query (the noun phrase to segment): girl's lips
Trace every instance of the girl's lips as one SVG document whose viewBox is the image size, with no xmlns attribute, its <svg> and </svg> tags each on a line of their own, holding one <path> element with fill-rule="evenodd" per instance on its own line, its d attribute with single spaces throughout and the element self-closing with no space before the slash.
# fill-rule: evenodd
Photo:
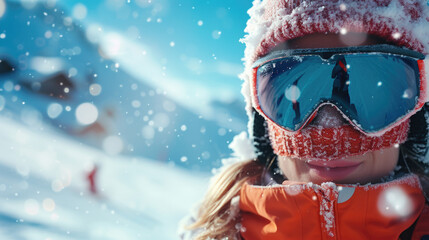
<svg viewBox="0 0 429 240">
<path fill-rule="evenodd" d="M 317 175 L 327 181 L 336 181 L 344 179 L 360 166 L 363 163 L 359 162 L 354 162 L 342 160 L 324 161 L 318 161 L 312 160 L 314 161 L 307 161 L 306 163 L 310 170 L 310 174 L 312 173 Z"/>
<path fill-rule="evenodd" d="M 334 168 L 351 167 L 356 166 L 361 164 L 361 162 L 356 162 L 344 160 L 332 160 L 328 161 L 322 160 L 309 160 L 306 162 L 309 166 Z"/>
</svg>

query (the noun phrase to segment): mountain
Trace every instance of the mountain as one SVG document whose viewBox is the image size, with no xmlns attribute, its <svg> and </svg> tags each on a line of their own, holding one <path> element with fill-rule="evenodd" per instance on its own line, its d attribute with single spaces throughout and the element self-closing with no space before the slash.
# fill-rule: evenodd
<svg viewBox="0 0 429 240">
<path fill-rule="evenodd" d="M 128 73 L 123 66 L 110 57 L 106 52 L 114 50 L 115 45 L 102 47 L 89 41 L 84 27 L 77 22 L 52 1 L 40 2 L 31 7 L 23 7 L 20 2 L 6 0 L 6 10 L 0 21 L 0 114 L 38 129 L 43 128 L 45 122 L 76 140 L 99 148 L 112 155 L 120 154 L 143 157 L 169 163 L 191 169 L 207 171 L 220 165 L 220 159 L 228 156 L 230 152 L 227 147 L 229 141 L 245 124 L 245 120 L 241 117 L 231 119 L 227 116 L 234 116 L 237 106 L 232 110 L 222 105 L 216 104 L 216 115 L 223 119 L 222 121 L 206 119 L 199 114 L 184 107 L 169 96 L 164 89 L 154 88 L 135 76 Z M 160 74 L 149 66 L 141 65 L 141 70 L 151 74 Z"/>
</svg>

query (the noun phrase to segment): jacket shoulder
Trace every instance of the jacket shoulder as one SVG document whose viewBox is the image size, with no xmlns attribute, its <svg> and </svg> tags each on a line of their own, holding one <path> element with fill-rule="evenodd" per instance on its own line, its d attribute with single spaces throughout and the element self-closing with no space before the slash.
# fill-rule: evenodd
<svg viewBox="0 0 429 240">
<path fill-rule="evenodd" d="M 416 223 L 411 240 L 429 240 L 429 205 L 427 204 L 426 204 L 423 210 Z"/>
</svg>

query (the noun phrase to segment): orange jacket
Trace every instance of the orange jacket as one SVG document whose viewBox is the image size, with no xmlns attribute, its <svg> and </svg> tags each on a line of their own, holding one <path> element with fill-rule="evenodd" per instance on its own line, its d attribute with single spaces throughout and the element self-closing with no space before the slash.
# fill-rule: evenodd
<svg viewBox="0 0 429 240">
<path fill-rule="evenodd" d="M 342 239 L 346 240 L 355 239 L 399 239 L 400 234 L 414 224 L 418 220 L 414 230 L 412 239 L 421 239 L 425 234 L 429 235 L 429 209 L 426 205 L 417 175 L 411 175 L 400 179 L 386 183 L 362 186 L 350 185 L 336 185 L 332 183 L 324 183 L 320 185 L 296 183 L 287 181 L 282 185 L 272 186 L 257 186 L 245 184 L 240 192 L 240 207 L 242 219 L 241 237 L 246 240 L 265 239 L 273 240 L 296 239 L 304 240 L 309 239 Z"/>
</svg>

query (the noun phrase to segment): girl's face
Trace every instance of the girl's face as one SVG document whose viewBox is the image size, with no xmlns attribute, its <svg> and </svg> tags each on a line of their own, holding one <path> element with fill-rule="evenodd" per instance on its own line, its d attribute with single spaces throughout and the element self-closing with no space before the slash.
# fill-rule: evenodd
<svg viewBox="0 0 429 240">
<path fill-rule="evenodd" d="M 399 147 L 391 147 L 385 149 L 369 152 L 362 155 L 345 157 L 338 159 L 332 159 L 328 161 L 314 160 L 306 158 L 296 158 L 281 156 L 278 157 L 278 165 L 287 179 L 292 181 L 320 183 L 325 182 L 331 182 L 349 184 L 359 183 L 362 184 L 378 182 L 384 176 L 388 175 L 395 167 L 398 161 L 399 151 Z M 348 33 L 344 35 L 330 34 L 313 34 L 300 38 L 291 40 L 276 47 L 274 50 L 284 49 L 313 48 L 328 48 L 378 44 L 384 43 L 380 38 L 363 33 Z M 340 123 L 344 122 L 342 115 L 334 108 L 330 106 L 325 106 L 320 109 L 318 114 L 311 124 L 316 124 L 323 127 L 331 127 L 323 125 L 329 123 L 336 122 Z M 329 121 L 323 121 L 319 116 L 329 117 Z M 336 121 L 331 120 L 336 119 Z"/>
</svg>

